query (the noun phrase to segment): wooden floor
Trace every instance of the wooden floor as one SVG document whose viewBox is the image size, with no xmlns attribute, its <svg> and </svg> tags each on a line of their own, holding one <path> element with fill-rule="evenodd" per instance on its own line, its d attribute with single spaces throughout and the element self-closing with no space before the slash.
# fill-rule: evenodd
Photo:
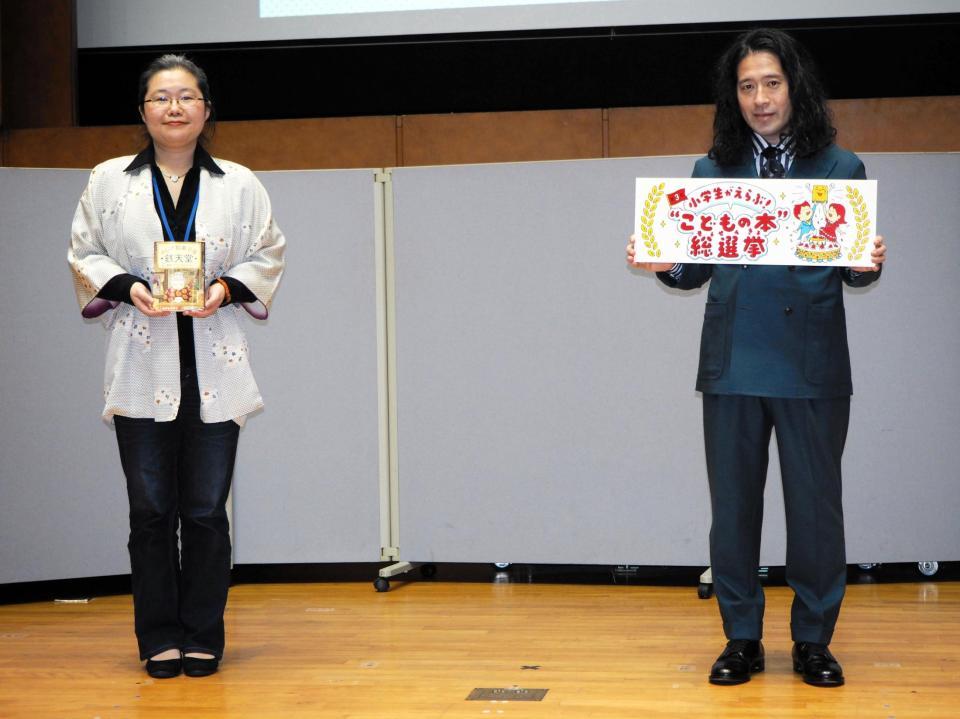
<svg viewBox="0 0 960 719">
<path fill-rule="evenodd" d="M 791 672 L 788 620 L 790 590 L 778 586 L 767 590 L 767 671 L 739 687 L 713 687 L 705 677 L 723 643 L 715 602 L 698 600 L 694 588 L 520 584 L 394 583 L 390 592 L 378 595 L 368 583 L 249 585 L 232 588 L 227 615 L 227 652 L 220 674 L 205 679 L 149 680 L 136 658 L 130 596 L 99 598 L 83 606 L 43 603 L 0 606 L 0 718 L 5 719 L 94 719 L 182 717 L 281 718 L 526 717 L 736 717 L 951 718 L 960 716 L 960 582 L 858 585 L 849 587 L 833 649 L 845 667 L 847 686 L 833 690 L 807 687 Z M 548 688 L 542 702 L 466 701 L 474 687 Z"/>
</svg>

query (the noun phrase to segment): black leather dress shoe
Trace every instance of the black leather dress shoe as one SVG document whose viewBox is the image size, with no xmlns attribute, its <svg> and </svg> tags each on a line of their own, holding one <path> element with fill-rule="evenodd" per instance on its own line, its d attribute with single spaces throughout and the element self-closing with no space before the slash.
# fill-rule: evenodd
<svg viewBox="0 0 960 719">
<path fill-rule="evenodd" d="M 185 655 L 183 658 L 183 670 L 185 675 L 191 677 L 202 677 L 214 674 L 218 669 L 219 660 L 216 658 L 205 658 L 193 657 Z"/>
<path fill-rule="evenodd" d="M 751 674 L 764 671 L 764 652 L 762 644 L 759 640 L 730 640 L 724 650 L 713 665 L 709 677 L 710 683 L 721 685 L 733 685 L 745 683 L 750 680 Z"/>
<path fill-rule="evenodd" d="M 179 657 L 175 659 L 159 660 L 148 659 L 146 663 L 146 670 L 149 676 L 158 679 L 164 679 L 173 678 L 179 676 L 182 670 L 182 661 Z"/>
<path fill-rule="evenodd" d="M 794 643 L 792 654 L 794 671 L 802 674 L 804 682 L 812 686 L 825 687 L 843 686 L 844 682 L 843 672 L 841 667 L 826 645 L 801 642 Z"/>
</svg>

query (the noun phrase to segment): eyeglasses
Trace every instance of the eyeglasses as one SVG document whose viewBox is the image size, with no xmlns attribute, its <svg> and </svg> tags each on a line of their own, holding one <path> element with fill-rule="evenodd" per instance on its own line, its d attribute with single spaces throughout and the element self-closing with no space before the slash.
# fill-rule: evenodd
<svg viewBox="0 0 960 719">
<path fill-rule="evenodd" d="M 163 95 L 159 95 L 152 98 L 144 100 L 144 104 L 152 104 L 159 109 L 166 110 L 175 102 L 182 108 L 190 108 L 195 106 L 199 103 L 206 103 L 205 98 L 188 95 L 183 95 L 176 98 Z"/>
</svg>

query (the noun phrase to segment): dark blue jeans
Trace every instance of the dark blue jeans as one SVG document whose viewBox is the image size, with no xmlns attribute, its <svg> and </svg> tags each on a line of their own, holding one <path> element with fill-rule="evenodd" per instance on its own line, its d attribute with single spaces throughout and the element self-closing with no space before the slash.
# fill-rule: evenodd
<svg viewBox="0 0 960 719">
<path fill-rule="evenodd" d="M 177 418 L 171 422 L 156 422 L 151 419 L 115 417 L 116 434 L 130 502 L 130 535 L 128 545 L 131 561 L 136 633 L 141 660 L 169 649 L 178 648 L 185 652 L 207 652 L 221 658 L 224 646 L 224 612 L 230 580 L 231 549 L 226 504 L 235 460 L 239 427 L 232 421 L 204 425 L 199 416 L 200 399 L 195 375 L 192 371 L 181 378 L 182 399 Z"/>
</svg>

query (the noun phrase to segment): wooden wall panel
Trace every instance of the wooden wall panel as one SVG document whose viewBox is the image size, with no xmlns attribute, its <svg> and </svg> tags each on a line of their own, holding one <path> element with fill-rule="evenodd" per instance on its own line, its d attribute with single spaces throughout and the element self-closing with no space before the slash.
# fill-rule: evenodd
<svg viewBox="0 0 960 719">
<path fill-rule="evenodd" d="M 75 0 L 4 0 L 0 5 L 2 42 L 3 102 L 3 127 L 8 128 L 28 128 L 70 126 L 75 122 L 75 68 L 76 42 Z"/>
<path fill-rule="evenodd" d="M 840 145 L 856 152 L 927 152 L 960 151 L 960 96 L 888 98 L 853 100 L 838 100 L 831 102 Z M 705 154 L 712 141 L 713 105 L 654 107 L 614 109 L 609 110 L 609 157 L 689 154 Z"/>
<path fill-rule="evenodd" d="M 858 152 L 883 152 L 904 151 L 927 152 L 960 151 L 960 96 L 848 100 L 839 100 L 831 103 L 838 134 L 838 144 Z"/>
<path fill-rule="evenodd" d="M 396 116 L 218 123 L 211 150 L 216 155 L 242 163 L 256 170 L 401 166 L 687 154 L 704 154 L 711 140 L 712 105 L 586 110 L 403 116 L 399 128 Z M 960 151 L 960 96 L 947 97 L 846 100 L 833 102 L 840 144 L 856 152 Z M 141 128 L 128 126 L 10 130 L 4 135 L 0 160 L 7 166 L 56 167 L 90 167 L 106 158 L 135 152 L 142 144 Z"/>
<path fill-rule="evenodd" d="M 66 127 L 11 130 L 6 133 L 4 165 L 16 167 L 29 167 L 90 168 L 102 161 L 111 157 L 136 153 L 143 144 L 140 125 L 124 125 L 104 127 Z"/>
<path fill-rule="evenodd" d="M 425 115 L 411 115 L 402 117 L 402 166 L 422 165 L 594 158 L 603 156 L 603 114 L 601 110 L 581 110 Z"/>
<path fill-rule="evenodd" d="M 398 160 L 396 118 L 392 116 L 291 120 L 224 122 L 218 123 L 211 146 L 212 154 L 241 163 L 255 170 L 351 168 L 397 166 Z"/>
<path fill-rule="evenodd" d="M 238 162 L 255 170 L 344 168 L 393 166 L 397 164 L 396 120 L 392 117 L 234 122 L 218 123 L 210 148 L 214 155 Z M 137 153 L 144 145 L 142 125 L 14 130 L 8 133 L 3 161 L 7 166 L 88 168 L 110 157 Z"/>
<path fill-rule="evenodd" d="M 689 105 L 687 106 L 620 108 L 609 109 L 609 156 L 616 157 L 703 154 L 709 149 L 712 137 L 713 105 Z"/>
</svg>

